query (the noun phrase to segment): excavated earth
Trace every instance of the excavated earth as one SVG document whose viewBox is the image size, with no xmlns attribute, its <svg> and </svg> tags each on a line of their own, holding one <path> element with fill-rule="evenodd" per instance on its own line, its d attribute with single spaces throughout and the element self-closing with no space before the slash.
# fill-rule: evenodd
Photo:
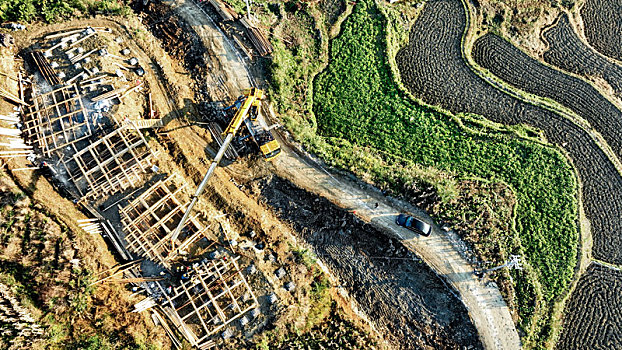
<svg viewBox="0 0 622 350">
<path fill-rule="evenodd" d="M 279 177 L 273 176 L 256 180 L 249 185 L 259 193 L 251 193 L 273 210 L 279 218 L 291 224 L 295 230 L 315 251 L 322 261 L 341 282 L 340 288 L 345 289 L 356 301 L 357 306 L 371 319 L 375 326 L 396 349 L 471 349 L 482 348 L 476 330 L 468 316 L 467 310 L 453 290 L 442 280 L 417 256 L 396 240 L 388 237 L 376 228 L 364 222 L 348 211 L 336 206 L 326 199 L 310 193 Z"/>
<path fill-rule="evenodd" d="M 338 207 L 325 199 L 298 188 L 286 180 L 273 176 L 248 181 L 249 173 L 260 172 L 270 165 L 260 161 L 253 165 L 261 169 L 244 169 L 244 176 L 234 176 L 251 197 L 266 205 L 282 220 L 291 224 L 296 232 L 310 245 L 330 271 L 340 282 L 339 288 L 347 292 L 375 327 L 391 344 L 391 348 L 408 349 L 477 349 L 482 348 L 477 332 L 464 305 L 453 290 L 413 253 L 397 241 L 389 238 L 382 232 L 360 220 L 352 213 Z M 218 62 L 211 62 L 215 55 L 197 37 L 196 33 L 180 17 L 166 13 L 161 4 L 143 9 L 143 23 L 147 24 L 154 36 L 161 40 L 165 50 L 179 60 L 185 68 L 189 70 L 194 81 L 193 87 L 197 95 L 216 100 L 222 95 L 223 84 L 205 84 L 206 79 L 212 79 L 202 73 L 203 69 L 195 69 L 197 56 L 203 56 L 207 67 L 218 67 Z M 168 35 L 179 31 L 175 28 L 183 28 L 183 36 Z M 194 46 L 187 48 L 184 38 Z M 235 166 L 226 168 L 230 174 Z"/>
</svg>

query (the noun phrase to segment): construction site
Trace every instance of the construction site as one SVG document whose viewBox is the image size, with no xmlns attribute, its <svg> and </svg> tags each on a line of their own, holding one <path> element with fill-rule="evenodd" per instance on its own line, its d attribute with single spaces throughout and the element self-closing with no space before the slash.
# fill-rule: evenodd
<svg viewBox="0 0 622 350">
<path fill-rule="evenodd" d="M 159 168 L 158 150 L 153 149 L 142 130 L 163 128 L 166 124 L 153 101 L 144 66 L 150 62 L 140 62 L 123 43 L 125 38 L 107 27 L 84 27 L 45 35 L 24 51 L 24 74 L 18 78 L 18 96 L 4 90 L 1 96 L 18 105 L 18 111 L 3 118 L 2 136 L 8 138 L 1 156 L 5 159 L 21 157 L 30 160 L 32 169 L 47 173 L 58 189 L 92 217 L 78 221 L 80 227 L 90 234 L 103 234 L 125 262 L 100 274 L 101 278 L 93 283 L 125 283 L 146 298 L 136 304 L 136 312 L 149 310 L 154 322 L 165 329 L 174 347 L 181 348 L 180 334 L 190 345 L 200 349 L 210 349 L 218 343 L 215 339 L 228 339 L 240 331 L 249 331 L 261 323 L 259 316 L 278 300 L 274 293 L 260 295 L 263 305 L 258 302 L 257 290 L 249 285 L 247 278 L 257 270 L 252 263 L 236 254 L 236 237 L 227 237 L 227 232 L 217 232 L 211 219 L 189 210 L 199 196 L 193 196 L 182 176 L 174 172 L 166 173 Z M 234 106 L 237 123 L 223 142 L 223 153 L 237 130 L 247 117 L 249 106 Z M 251 124 L 258 123 L 256 114 L 247 124 L 254 134 L 262 131 Z M 278 147 L 267 152 L 272 158 L 278 151 Z M 107 204 L 112 199 L 115 205 Z"/>
<path fill-rule="evenodd" d="M 44 204 L 47 200 L 61 209 L 45 208 L 50 214 L 56 211 L 68 228 L 82 231 L 89 240 L 101 242 L 112 259 L 98 261 L 96 256 L 68 259 L 73 265 L 91 260 L 93 277 L 85 288 L 118 288 L 132 301 L 126 313 L 144 315 L 145 323 L 167 336 L 163 348 L 187 349 L 239 348 L 281 348 L 279 343 L 297 333 L 318 332 L 321 339 L 332 333 L 335 339 L 295 344 L 324 344 L 328 348 L 482 348 L 478 331 L 452 283 L 423 263 L 420 252 L 405 244 L 401 236 L 372 221 L 379 218 L 393 225 L 395 213 L 419 210 L 407 204 L 385 198 L 385 194 L 326 166 L 298 146 L 281 126 L 269 102 L 265 63 L 275 49 L 268 38 L 268 29 L 251 16 L 242 16 L 224 1 L 135 1 L 132 6 L 137 16 L 82 19 L 53 24 L 37 24 L 26 30 L 11 32 L 16 42 L 3 52 L 0 81 L 0 165 L 26 193 L 44 178 L 56 192 L 37 199 Z M 47 334 L 30 318 L 36 337 Z"/>
</svg>

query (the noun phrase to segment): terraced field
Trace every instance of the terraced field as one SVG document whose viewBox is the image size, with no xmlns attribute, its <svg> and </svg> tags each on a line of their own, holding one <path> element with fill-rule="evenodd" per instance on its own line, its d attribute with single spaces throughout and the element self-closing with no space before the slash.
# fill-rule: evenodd
<svg viewBox="0 0 622 350">
<path fill-rule="evenodd" d="M 622 66 L 612 63 L 594 50 L 583 43 L 574 31 L 567 14 L 563 13 L 558 20 L 556 24 L 548 29 L 543 33 L 543 37 L 546 41 L 548 45 L 548 50 L 544 53 L 543 57 L 546 62 L 567 71 L 583 76 L 599 77 L 603 79 L 612 87 L 616 94 L 622 96 Z"/>
<path fill-rule="evenodd" d="M 320 134 L 337 145 L 346 142 L 375 147 L 385 152 L 409 159 L 423 166 L 429 166 L 467 176 L 477 176 L 510 184 L 517 194 L 517 224 L 520 240 L 510 251 L 523 252 L 536 271 L 538 282 L 529 281 L 524 273 L 516 274 L 518 300 L 524 328 L 529 332 L 540 332 L 540 320 L 548 311 L 549 301 L 558 297 L 570 281 L 576 260 L 577 235 L 575 198 L 576 194 L 573 177 L 562 156 L 553 149 L 519 139 L 512 132 L 504 135 L 476 123 L 479 133 L 464 128 L 452 117 L 417 104 L 400 92 L 393 80 L 386 61 L 385 20 L 370 0 L 357 3 L 354 12 L 343 26 L 341 36 L 331 42 L 331 63 L 315 80 L 314 109 Z M 459 53 L 460 26 L 446 19 L 452 13 L 447 11 L 438 15 L 437 28 L 455 27 L 458 34 L 457 56 L 445 55 L 436 60 L 441 71 L 447 68 L 450 72 L 436 75 L 430 85 L 457 84 L 440 90 L 430 89 L 431 93 L 440 91 L 440 97 L 450 95 L 446 90 L 463 93 L 458 100 L 468 98 L 475 102 L 482 100 L 472 88 L 471 82 L 477 83 L 479 78 L 468 80 L 455 80 L 462 75 L 453 71 L 461 66 L 446 61 L 461 63 Z M 461 3 L 453 1 L 440 1 L 427 4 L 433 10 L 439 7 L 448 10 Z M 580 147 L 590 142 L 588 137 L 568 124 L 569 133 L 575 131 L 586 138 L 576 143 Z M 483 92 L 498 95 L 502 101 L 513 102 L 507 97 L 491 88 Z M 446 42 L 437 32 L 427 38 L 439 44 Z M 429 62 L 430 57 L 406 57 L 408 63 L 422 59 Z M 424 13 L 417 23 L 426 21 L 426 13 L 429 9 L 424 8 Z M 488 99 L 491 106 L 499 105 L 499 101 Z M 424 27 L 426 36 L 434 27 Z M 419 71 L 413 77 L 426 76 Z M 416 24 L 412 35 L 418 33 Z M 416 68 L 430 68 L 431 64 Z M 514 101 L 515 106 L 521 106 L 520 102 Z"/>
<path fill-rule="evenodd" d="M 404 83 L 412 93 L 427 102 L 439 105 L 454 112 L 468 112 L 480 114 L 491 120 L 506 124 L 526 123 L 542 130 L 549 141 L 565 149 L 578 172 L 583 188 L 582 197 L 586 213 L 592 224 L 592 231 L 595 239 L 594 256 L 618 263 L 622 260 L 621 244 L 619 234 L 622 230 L 622 179 L 606 156 L 585 131 L 556 114 L 520 101 L 501 92 L 487 83 L 470 70 L 461 55 L 461 38 L 466 25 L 466 12 L 461 2 L 445 0 L 427 3 L 420 17 L 411 29 L 409 45 L 399 52 L 396 58 Z M 546 295 L 550 302 L 563 292 L 558 288 L 555 293 Z M 519 222 L 519 228 L 528 233 L 530 228 Z M 530 311 L 522 311 L 523 318 L 530 315 Z M 528 251 L 528 255 L 538 253 Z"/>
<path fill-rule="evenodd" d="M 594 257 L 614 263 L 622 263 L 622 240 L 618 232 L 622 232 L 622 223 L 619 218 L 622 217 L 622 179 L 605 155 L 583 130 L 556 114 L 520 101 L 502 93 L 485 82 L 472 72 L 462 59 L 460 48 L 460 39 L 466 22 L 464 8 L 460 3 L 453 1 L 439 1 L 429 3 L 411 31 L 410 44 L 398 54 L 397 61 L 405 83 L 412 93 L 431 103 L 440 105 L 455 112 L 471 112 L 481 114 L 494 121 L 508 124 L 525 123 L 543 130 L 548 140 L 564 148 L 571 157 L 583 184 L 583 200 L 587 215 L 591 220 L 593 234 L 595 238 Z M 442 20 L 446 18 L 453 18 L 448 22 Z"/>
<path fill-rule="evenodd" d="M 586 38 L 592 47 L 606 56 L 622 61 L 622 22 L 622 3 L 618 0 L 587 0 L 581 10 L 581 15 L 584 22 Z"/>
<path fill-rule="evenodd" d="M 493 34 L 486 34 L 478 39 L 474 44 L 472 54 L 475 61 L 493 74 L 517 88 L 554 100 L 569 108 L 589 122 L 592 127 L 600 133 L 618 156 L 622 160 L 622 112 L 588 83 L 563 73 L 536 61 L 507 41 Z M 604 231 L 598 222 L 592 222 L 595 228 L 594 233 L 594 254 L 596 258 L 618 263 L 622 261 L 622 235 L 617 231 Z M 620 196 L 620 193 L 613 193 L 614 196 Z"/>
<path fill-rule="evenodd" d="M 593 263 L 582 276 L 567 306 L 563 332 L 557 348 L 561 350 L 590 349 L 622 349 L 622 300 L 622 271 L 616 270 Z"/>
<path fill-rule="evenodd" d="M 578 78 L 565 74 L 555 69 L 545 65 L 532 58 L 509 42 L 494 34 L 486 34 L 475 41 L 471 55 L 478 64 L 496 76 L 517 88 L 536 95 L 549 98 L 560 103 L 578 114 L 600 133 L 618 156 L 622 158 L 622 112 L 603 96 L 594 87 Z"/>
</svg>

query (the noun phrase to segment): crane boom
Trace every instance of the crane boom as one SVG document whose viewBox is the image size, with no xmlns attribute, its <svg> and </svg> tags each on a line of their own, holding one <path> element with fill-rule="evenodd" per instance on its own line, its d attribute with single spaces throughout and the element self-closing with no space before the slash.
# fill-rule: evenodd
<svg viewBox="0 0 622 350">
<path fill-rule="evenodd" d="M 187 220 L 199 196 L 203 193 L 204 189 L 230 144 L 234 136 L 239 129 L 253 105 L 256 107 L 263 95 L 263 91 L 256 88 L 245 89 L 243 96 L 245 97 L 242 104 L 238 109 L 235 115 L 223 133 L 226 136 L 221 146 L 202 181 L 198 187 L 189 204 L 181 220 L 177 226 L 171 237 L 171 243 L 174 244 Z"/>
</svg>

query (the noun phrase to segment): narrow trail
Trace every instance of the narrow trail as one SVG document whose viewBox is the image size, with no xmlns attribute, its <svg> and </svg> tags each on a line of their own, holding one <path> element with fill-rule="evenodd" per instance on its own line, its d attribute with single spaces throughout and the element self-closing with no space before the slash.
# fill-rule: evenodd
<svg viewBox="0 0 622 350">
<path fill-rule="evenodd" d="M 418 215 L 427 216 L 422 211 L 406 203 L 387 198 L 343 177 L 330 174 L 308 157 L 279 138 L 284 153 L 274 162 L 277 175 L 287 179 L 301 188 L 326 198 L 337 205 L 351 210 L 359 217 L 392 236 L 399 239 L 410 249 L 415 252 L 435 271 L 457 290 L 460 298 L 464 303 L 486 349 L 499 349 L 508 350 L 520 348 L 520 340 L 507 306 L 496 285 L 481 280 L 473 274 L 473 268 L 460 253 L 458 237 L 452 233 L 447 233 L 434 226 L 432 234 L 428 237 L 418 236 L 407 230 L 399 227 L 394 222 L 396 214 L 407 211 Z M 201 38 L 206 48 L 213 48 L 220 66 L 216 78 L 205 77 L 212 83 L 219 83 L 226 87 L 230 96 L 237 96 L 238 92 L 248 86 L 250 80 L 243 60 L 236 50 L 205 13 L 190 0 L 174 0 L 168 2 L 192 27 Z"/>
</svg>

